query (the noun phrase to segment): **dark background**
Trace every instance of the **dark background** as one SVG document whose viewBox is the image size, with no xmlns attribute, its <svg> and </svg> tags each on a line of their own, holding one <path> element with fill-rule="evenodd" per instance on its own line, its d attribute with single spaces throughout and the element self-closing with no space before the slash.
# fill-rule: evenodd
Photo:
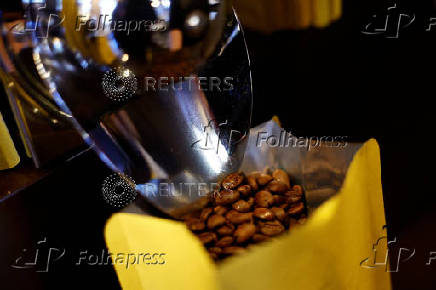
<svg viewBox="0 0 436 290">
<path fill-rule="evenodd" d="M 436 201 L 433 180 L 435 156 L 433 147 L 435 118 L 433 99 L 436 74 L 432 72 L 436 67 L 436 32 L 426 32 L 429 17 L 436 17 L 435 3 L 431 1 L 370 1 L 344 0 L 344 15 L 340 21 L 323 30 L 314 30 L 299 32 L 278 32 L 266 37 L 247 30 L 246 35 L 252 62 L 254 94 L 254 125 L 269 118 L 273 114 L 277 114 L 285 128 L 298 136 L 349 136 L 349 140 L 360 141 L 376 137 L 381 149 L 382 177 L 389 240 L 398 240 L 392 246 L 391 259 L 396 259 L 400 247 L 416 250 L 415 255 L 410 261 L 400 263 L 399 273 L 392 273 L 394 289 L 436 289 L 436 265 L 426 266 L 430 251 L 436 251 Z M 382 35 L 363 35 L 361 31 L 374 14 L 383 14 L 394 2 L 407 13 L 416 15 L 415 23 L 400 31 L 399 39 L 389 39 Z"/>
<path fill-rule="evenodd" d="M 348 136 L 348 141 L 360 141 L 376 137 L 381 149 L 383 187 L 389 240 L 396 239 L 392 253 L 398 252 L 400 247 L 417 250 L 414 259 L 400 263 L 399 273 L 392 273 L 393 289 L 436 289 L 436 263 L 426 267 L 430 251 L 436 251 L 436 202 L 433 183 L 434 166 L 433 127 L 436 121 L 433 104 L 436 75 L 436 32 L 426 32 L 429 17 L 436 17 L 435 2 L 430 0 L 406 1 L 344 0 L 344 14 L 341 20 L 323 30 L 311 29 L 299 32 L 282 30 L 267 36 L 247 29 L 245 33 L 251 58 L 254 95 L 253 127 L 277 114 L 284 127 L 297 136 Z M 75 251 L 79 250 L 81 245 L 89 248 L 91 243 L 96 249 L 104 247 L 104 241 L 101 234 L 105 220 L 111 212 L 98 197 L 89 197 L 89 192 L 98 192 L 101 180 L 108 174 L 92 152 L 88 152 L 61 168 L 53 175 L 0 203 L 1 233 L 7 235 L 0 243 L 0 260 L 2 268 L 24 248 L 41 239 L 39 232 L 47 233 L 49 239 Z M 116 276 L 111 268 L 67 267 L 72 258 L 56 272 L 40 274 L 26 273 L 33 279 L 23 279 L 20 272 L 0 271 L 0 281 L 11 281 L 10 289 L 38 289 L 43 286 L 58 289 L 61 282 L 86 289 L 95 287 L 110 289 L 116 287 Z M 394 2 L 408 14 L 416 13 L 416 20 L 412 25 L 401 30 L 398 39 L 389 39 L 384 35 L 363 35 L 361 31 L 374 14 L 383 14 Z M 24 214 L 17 212 L 23 208 L 27 210 Z"/>
</svg>

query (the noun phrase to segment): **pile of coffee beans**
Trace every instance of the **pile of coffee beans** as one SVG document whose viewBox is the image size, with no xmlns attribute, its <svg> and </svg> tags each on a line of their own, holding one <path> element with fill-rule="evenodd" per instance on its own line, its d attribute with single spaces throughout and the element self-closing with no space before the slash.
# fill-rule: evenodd
<svg viewBox="0 0 436 290">
<path fill-rule="evenodd" d="M 246 175 L 242 173 L 233 173 L 225 177 L 220 184 L 220 188 L 211 194 L 209 202 L 200 212 L 192 213 L 184 218 L 188 228 L 201 240 L 214 260 L 219 260 L 233 254 L 245 251 L 245 248 L 251 244 L 266 241 L 287 231 L 297 225 L 304 223 L 307 212 L 302 187 L 298 185 L 291 186 L 288 174 L 279 168 L 269 174 L 256 172 Z"/>
</svg>

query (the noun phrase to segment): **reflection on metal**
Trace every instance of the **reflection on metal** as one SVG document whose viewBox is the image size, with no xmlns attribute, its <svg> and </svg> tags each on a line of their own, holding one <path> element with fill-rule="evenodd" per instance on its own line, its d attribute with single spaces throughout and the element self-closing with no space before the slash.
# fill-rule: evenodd
<svg viewBox="0 0 436 290">
<path fill-rule="evenodd" d="M 82 141 L 72 127 L 71 122 L 72 116 L 60 110 L 52 98 L 50 90 L 43 82 L 38 74 L 37 70 L 43 69 L 43 65 L 36 65 L 32 58 L 32 47 L 31 36 L 25 26 L 23 20 L 2 21 L 2 36 L 0 40 L 0 62 L 2 67 L 0 71 L 0 78 L 4 85 L 26 152 L 28 157 L 32 158 L 36 167 L 42 166 L 60 157 L 71 153 L 82 145 Z M 50 135 L 67 137 L 67 139 L 59 137 L 57 142 L 48 141 Z M 55 44 L 60 40 L 54 40 Z"/>
<path fill-rule="evenodd" d="M 238 169 L 242 161 L 247 140 L 246 135 L 250 127 L 252 99 L 248 54 L 238 21 L 228 1 L 192 0 L 185 1 L 165 0 L 142 1 L 137 0 L 119 1 L 91 0 L 47 0 L 44 10 L 31 5 L 28 15 L 39 16 L 39 25 L 32 35 L 48 37 L 33 37 L 33 56 L 39 75 L 43 78 L 55 100 L 64 112 L 73 116 L 73 122 L 85 141 L 93 146 L 102 160 L 115 171 L 132 176 L 138 185 L 138 189 L 152 178 L 157 182 L 185 183 L 214 182 L 227 173 Z M 131 97 L 121 100 L 108 98 L 101 84 L 106 72 L 122 67 L 123 77 L 135 76 L 137 87 Z M 174 195 L 164 198 L 157 195 L 147 197 L 159 209 L 171 214 L 198 201 L 200 196 L 175 190 Z M 211 138 L 219 141 L 216 145 L 217 150 L 205 150 L 190 146 L 203 137 L 204 130 L 212 121 L 214 125 L 208 133 Z M 197 84 L 209 79 L 222 80 L 226 78 L 232 82 L 232 89 L 227 90 L 212 82 L 205 87 Z M 115 80 L 114 88 L 121 93 L 128 89 L 125 83 Z M 150 78 L 160 85 L 157 90 L 149 90 L 146 78 Z M 50 22 L 50 15 L 57 15 L 64 21 Z M 30 19 L 28 24 L 34 24 L 35 20 Z M 235 138 L 235 131 L 241 137 Z M 169 79 L 175 80 L 171 85 Z"/>
</svg>

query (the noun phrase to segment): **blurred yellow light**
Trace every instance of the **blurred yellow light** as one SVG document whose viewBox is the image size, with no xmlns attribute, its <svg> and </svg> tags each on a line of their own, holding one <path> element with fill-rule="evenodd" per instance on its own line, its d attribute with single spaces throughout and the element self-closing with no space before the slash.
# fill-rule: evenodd
<svg viewBox="0 0 436 290">
<path fill-rule="evenodd" d="M 151 2 L 151 6 L 154 8 L 156 8 L 160 6 L 160 1 L 158 0 L 152 0 Z"/>
<path fill-rule="evenodd" d="M 126 78 L 130 76 L 130 70 L 127 69 L 123 71 L 123 77 L 127 77 Z"/>
</svg>

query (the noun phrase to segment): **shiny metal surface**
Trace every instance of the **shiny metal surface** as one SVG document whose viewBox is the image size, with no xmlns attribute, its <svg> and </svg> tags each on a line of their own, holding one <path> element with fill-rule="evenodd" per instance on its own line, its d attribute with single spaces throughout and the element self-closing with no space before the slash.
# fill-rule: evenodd
<svg viewBox="0 0 436 290">
<path fill-rule="evenodd" d="M 34 45 L 33 57 L 39 74 L 47 83 L 58 105 L 67 113 L 73 115 L 75 125 L 87 142 L 93 146 L 103 161 L 114 170 L 131 176 L 136 183 L 139 192 L 160 209 L 174 216 L 204 198 L 205 188 L 212 189 L 216 181 L 225 174 L 238 169 L 243 158 L 250 124 L 252 100 L 249 61 L 244 39 L 237 19 L 228 1 L 218 0 L 63 0 L 47 0 L 45 5 L 32 4 L 28 6 L 26 30 L 32 30 Z"/>
<path fill-rule="evenodd" d="M 26 152 L 32 159 L 36 168 L 50 166 L 54 162 L 69 158 L 85 147 L 82 139 L 73 127 L 71 123 L 72 116 L 64 112 L 58 107 L 48 89 L 38 74 L 32 56 L 33 47 L 31 38 L 29 34 L 17 33 L 17 27 L 24 27 L 25 20 L 14 17 L 3 17 L 0 12 L 1 33 L 0 38 L 0 78 L 4 88 L 24 145 Z"/>
</svg>

